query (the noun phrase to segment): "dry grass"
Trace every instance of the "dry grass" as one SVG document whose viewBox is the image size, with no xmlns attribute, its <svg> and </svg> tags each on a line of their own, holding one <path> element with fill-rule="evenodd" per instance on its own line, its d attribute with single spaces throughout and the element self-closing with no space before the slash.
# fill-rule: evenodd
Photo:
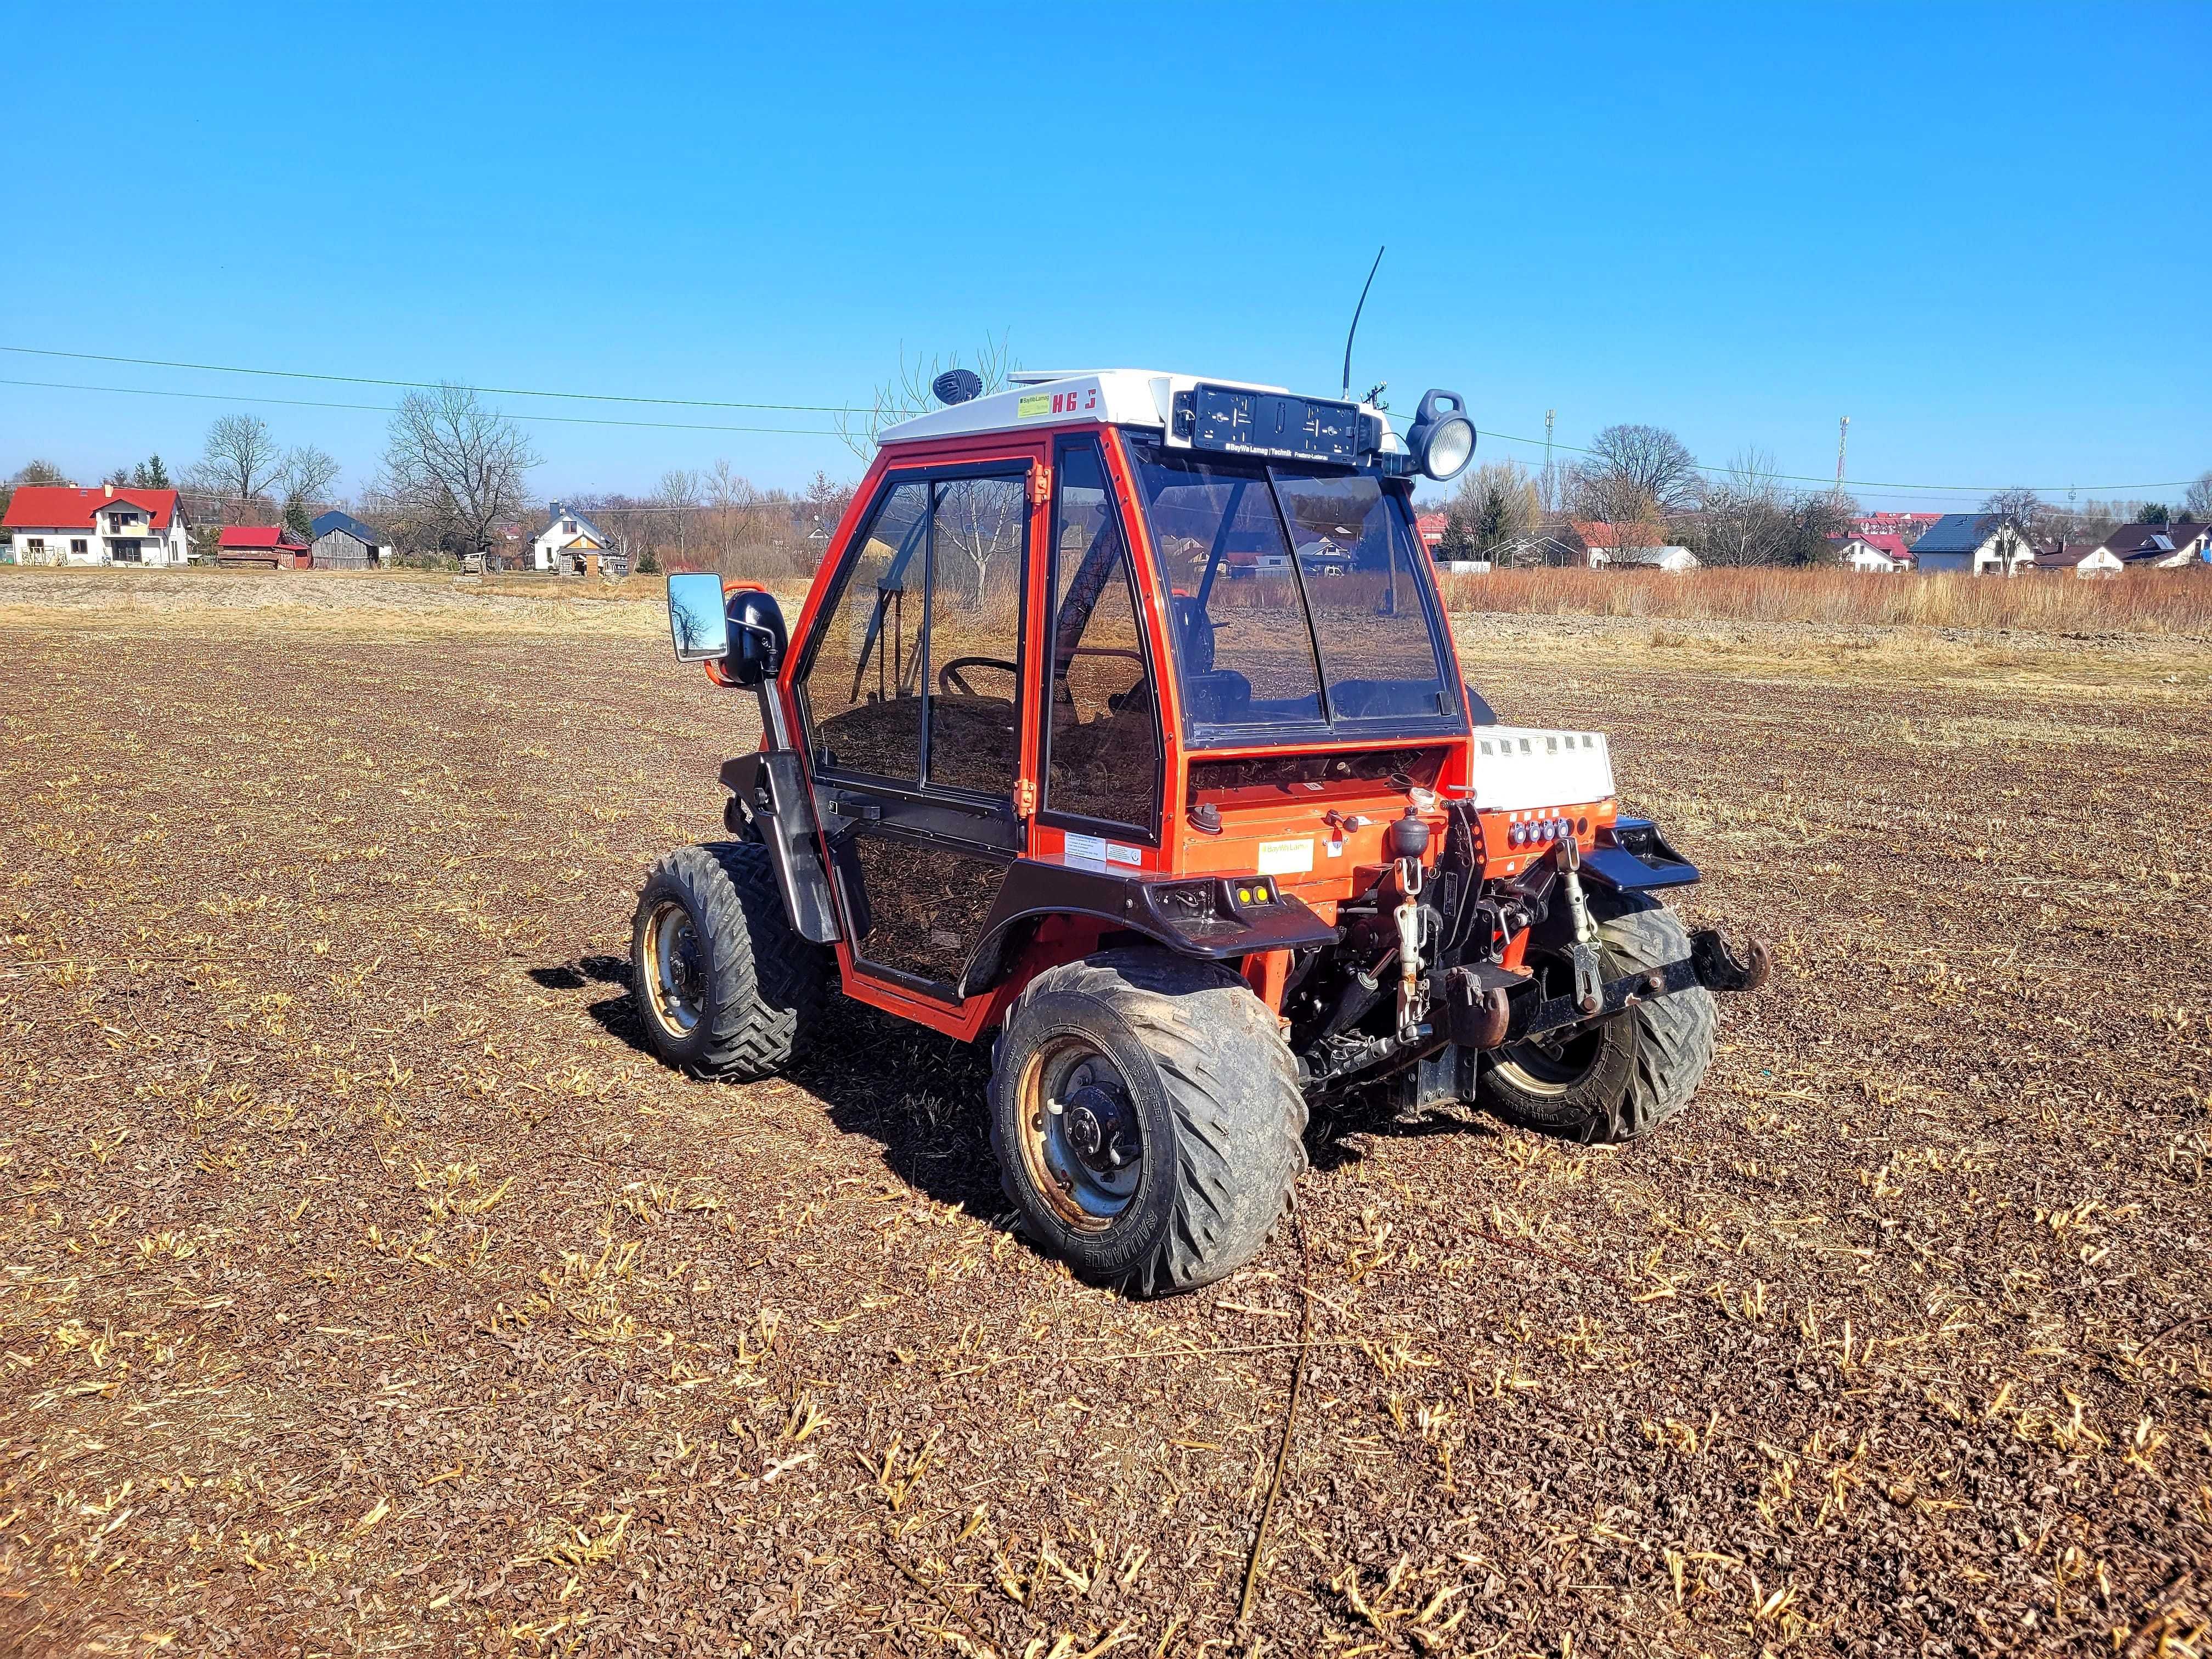
<svg viewBox="0 0 2212 1659">
<path fill-rule="evenodd" d="M 1840 678 L 1826 658 L 1643 646 L 1616 666 L 1589 643 L 1644 639 L 1651 625 L 1479 618 L 1468 635 L 1520 642 L 1491 685 L 1516 717 L 1610 728 L 1631 804 L 1654 811 L 1711 873 L 1692 913 L 1757 927 L 1774 942 L 1782 983 L 1726 1011 L 1720 1056 L 1697 1104 L 1641 1146 L 1609 1152 L 1554 1145 L 1466 1115 L 1332 1126 L 1299 1185 L 1299 1231 L 1212 1291 L 1141 1307 L 1079 1286 L 1007 1227 L 980 1120 L 980 1058 L 844 1004 L 788 1079 L 745 1089 L 692 1083 L 639 1052 L 618 963 L 640 870 L 668 845 L 718 832 L 714 760 L 751 742 L 749 697 L 712 693 L 653 637 L 362 632 L 183 611 L 64 627 L 0 621 L 0 1653 L 124 1653 L 1291 1655 L 2204 1653 L 2212 1535 L 2212 1361 L 2204 1159 L 2212 1142 L 2211 836 L 2203 817 L 2212 685 L 2095 697 L 2037 673 L 2005 690 L 1930 677 L 1911 653 Z M 1301 1346 L 1304 1398 L 1247 1626 L 1237 1607 Z"/>
<path fill-rule="evenodd" d="M 2212 569 L 2135 573 L 2117 580 L 2089 580 L 2040 574 L 2007 580 L 1948 574 L 1872 576 L 1845 571 L 1778 569 L 1703 569 L 1677 574 L 1544 568 L 1443 577 L 1447 603 L 1455 613 L 1497 612 L 1977 629 L 2021 629 L 2061 633 L 2212 634 Z"/>
</svg>

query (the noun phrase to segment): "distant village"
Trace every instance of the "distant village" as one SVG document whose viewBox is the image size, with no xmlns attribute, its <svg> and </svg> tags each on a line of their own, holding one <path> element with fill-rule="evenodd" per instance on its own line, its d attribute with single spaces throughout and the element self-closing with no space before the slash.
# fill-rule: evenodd
<svg viewBox="0 0 2212 1659">
<path fill-rule="evenodd" d="M 18 485 L 8 503 L 0 562 L 26 565 L 157 567 L 207 563 L 251 570 L 369 570 L 397 564 L 395 543 L 390 534 L 346 512 L 330 509 L 310 520 L 306 535 L 283 525 L 222 524 L 197 536 L 185 490 L 106 485 Z M 520 522 L 498 527 L 499 547 L 464 559 L 465 568 L 587 577 L 620 578 L 631 568 L 628 554 L 586 514 L 556 501 L 533 534 Z"/>
<path fill-rule="evenodd" d="M 173 480 L 157 454 L 87 486 L 36 460 L 0 483 L 0 564 L 62 567 L 214 567 L 247 572 L 363 572 L 405 567 L 606 580 L 684 568 L 773 579 L 811 576 L 851 497 L 852 487 L 819 472 L 805 492 L 757 489 L 721 461 L 708 471 L 671 470 L 648 496 L 564 496 L 532 512 L 526 477 L 537 459 L 511 424 L 458 386 L 403 399 L 378 483 L 349 504 L 331 499 L 339 463 L 312 445 L 281 449 L 263 422 L 243 413 L 215 422 L 202 459 Z M 1571 466 L 1533 474 L 1509 459 L 1471 468 L 1449 497 L 1415 504 L 1418 535 L 1439 568 L 1466 575 L 1525 566 L 1679 574 L 1712 565 L 1814 566 L 1864 574 L 2115 579 L 2136 571 L 2212 568 L 2212 471 L 2192 483 L 2180 511 L 2146 501 L 2057 507 L 2025 489 L 2001 491 L 1972 513 L 1863 512 L 1846 492 L 1840 457 L 1835 487 L 1794 487 L 1749 464 L 1724 471 L 1702 467 L 1670 431 L 1619 424 L 1601 430 Z M 434 441 L 435 430 L 467 432 L 477 447 L 456 457 Z"/>
<path fill-rule="evenodd" d="M 2098 538 L 2039 537 L 2009 514 L 1885 512 L 1851 516 L 1846 532 L 1826 537 L 1824 564 L 1875 576 L 1916 573 L 2004 576 L 2045 574 L 2088 579 L 2118 577 L 2126 572 L 2212 565 L 2212 523 L 2164 519 L 2118 524 Z M 1455 559 L 1449 555 L 1450 515 L 1429 510 L 1416 519 L 1422 540 L 1443 567 L 1461 574 L 1479 573 L 1500 565 L 1537 565 L 1680 572 L 1698 568 L 1701 562 L 1691 547 L 1662 542 L 1644 523 L 1621 526 L 1599 520 L 1566 519 L 1504 546 L 1495 559 Z"/>
<path fill-rule="evenodd" d="M 200 562 L 246 570 L 374 570 L 398 563 L 392 534 L 351 514 L 333 508 L 311 519 L 304 535 L 283 525 L 223 524 L 196 534 L 186 492 L 173 487 L 16 485 L 5 511 L 0 563 L 56 566 L 179 567 Z M 1846 533 L 1827 538 L 1827 564 L 1871 575 L 1942 573 L 2010 577 L 2039 573 L 2086 579 L 2118 578 L 2129 571 L 2212 566 L 2212 524 L 2186 520 L 2122 523 L 2094 541 L 2036 538 L 2007 514 L 1875 513 L 1852 517 Z M 1415 520 L 1421 539 L 1443 568 L 1474 574 L 1504 564 L 1674 572 L 1697 568 L 1701 562 L 1690 546 L 1658 542 L 1645 528 L 1569 518 L 1533 533 L 1485 560 L 1451 557 L 1449 514 L 1429 510 Z M 462 569 L 613 580 L 629 574 L 635 561 L 627 539 L 602 527 L 587 510 L 556 501 L 540 524 L 511 523 L 497 527 L 495 547 L 459 560 Z M 795 569 L 811 566 L 829 536 L 819 520 L 792 526 Z"/>
</svg>

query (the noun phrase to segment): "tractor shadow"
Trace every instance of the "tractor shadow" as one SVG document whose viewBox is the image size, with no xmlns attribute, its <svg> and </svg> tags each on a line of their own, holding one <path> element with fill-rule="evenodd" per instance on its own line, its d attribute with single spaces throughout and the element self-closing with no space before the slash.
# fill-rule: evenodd
<svg viewBox="0 0 2212 1659">
<path fill-rule="evenodd" d="M 878 1142 L 886 1165 L 897 1179 L 941 1204 L 962 1204 L 974 1215 L 1011 1222 L 988 1139 L 986 1103 L 990 1069 L 988 1048 L 960 1043 L 833 993 L 827 998 L 810 1036 L 782 1073 L 782 1079 L 817 1097 L 835 1127 Z M 530 981 L 550 991 L 607 991 L 582 1010 L 599 1027 L 629 1048 L 659 1064 L 629 994 L 630 963 L 621 957 L 588 956 L 525 970 Z M 697 1085 L 743 1090 L 745 1085 Z"/>
<path fill-rule="evenodd" d="M 899 1181 L 942 1204 L 961 1204 L 972 1214 L 1012 1226 L 989 1140 L 987 1102 L 991 1068 L 988 1046 L 964 1044 L 832 993 L 810 1038 L 783 1073 L 784 1080 L 817 1097 L 836 1128 L 877 1141 L 887 1168 Z M 1441 1107 L 1400 1115 L 1381 1103 L 1353 1101 L 1315 1112 L 1305 1139 L 1310 1167 L 1324 1174 L 1358 1164 L 1378 1142 L 1455 1136 L 1494 1139 L 1505 1133 L 1496 1121 L 1468 1107 Z M 553 991 L 606 990 L 583 1011 L 609 1035 L 658 1064 L 629 994 L 629 964 L 626 958 L 597 955 L 526 970 L 532 983 Z"/>
<path fill-rule="evenodd" d="M 1469 1105 L 1438 1106 L 1401 1114 L 1385 1105 L 1353 1103 L 1315 1110 L 1305 1138 L 1310 1168 L 1318 1172 L 1331 1172 L 1363 1163 L 1376 1143 L 1390 1140 L 1412 1140 L 1445 1137 L 1495 1139 L 1505 1133 L 1501 1124 Z"/>
</svg>

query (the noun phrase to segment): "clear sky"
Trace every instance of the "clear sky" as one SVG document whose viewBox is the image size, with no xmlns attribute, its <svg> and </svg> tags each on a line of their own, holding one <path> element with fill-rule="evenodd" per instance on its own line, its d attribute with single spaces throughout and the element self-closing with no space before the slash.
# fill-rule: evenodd
<svg viewBox="0 0 2212 1659">
<path fill-rule="evenodd" d="M 2212 465 L 2212 131 L 2199 89 L 2212 54 L 2212 6 L 1175 6 L 805 8 L 416 5 L 370 7 L 18 7 L 4 40 L 17 94 L 1 140 L 18 234 L 0 264 L 0 345 L 343 374 L 631 395 L 830 405 L 860 401 L 907 351 L 951 351 L 1002 331 L 1025 367 L 1153 367 L 1335 392 L 1346 322 L 1377 243 L 1389 245 L 1358 337 L 1354 392 L 1382 379 L 1402 410 L 1430 384 L 1463 390 L 1485 429 L 1576 442 L 1616 420 L 1668 425 L 1708 464 L 1757 443 L 1788 473 L 1832 474 L 1838 416 L 1849 414 L 1855 480 L 2087 487 L 2184 480 Z M 86 478 L 151 451 L 189 460 L 216 415 L 252 407 L 287 441 L 319 443 L 360 483 L 382 451 L 381 414 L 265 402 L 269 398 L 388 405 L 385 390 L 3 354 L 0 379 L 220 393 L 216 401 L 0 386 L 0 472 L 46 455 Z M 835 436 L 537 423 L 538 492 L 647 489 L 665 468 L 725 459 L 763 485 L 860 470 Z M 556 404 L 503 397 L 514 412 L 829 429 L 823 415 Z M 1934 493 L 1859 488 L 1868 505 L 1960 505 Z M 1485 455 L 1541 453 L 1492 438 Z"/>
</svg>

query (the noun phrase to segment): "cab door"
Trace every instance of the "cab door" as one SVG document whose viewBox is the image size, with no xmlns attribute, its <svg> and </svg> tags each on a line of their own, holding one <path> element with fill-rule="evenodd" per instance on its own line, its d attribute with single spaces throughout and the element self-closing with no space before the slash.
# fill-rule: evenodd
<svg viewBox="0 0 2212 1659">
<path fill-rule="evenodd" d="M 805 646 L 797 688 L 834 892 L 854 974 L 950 1002 L 1009 865 L 1024 848 L 1034 738 L 1028 708 L 1027 574 L 1042 452 L 1028 450 L 1000 459 L 891 470 L 882 477 Z"/>
</svg>

